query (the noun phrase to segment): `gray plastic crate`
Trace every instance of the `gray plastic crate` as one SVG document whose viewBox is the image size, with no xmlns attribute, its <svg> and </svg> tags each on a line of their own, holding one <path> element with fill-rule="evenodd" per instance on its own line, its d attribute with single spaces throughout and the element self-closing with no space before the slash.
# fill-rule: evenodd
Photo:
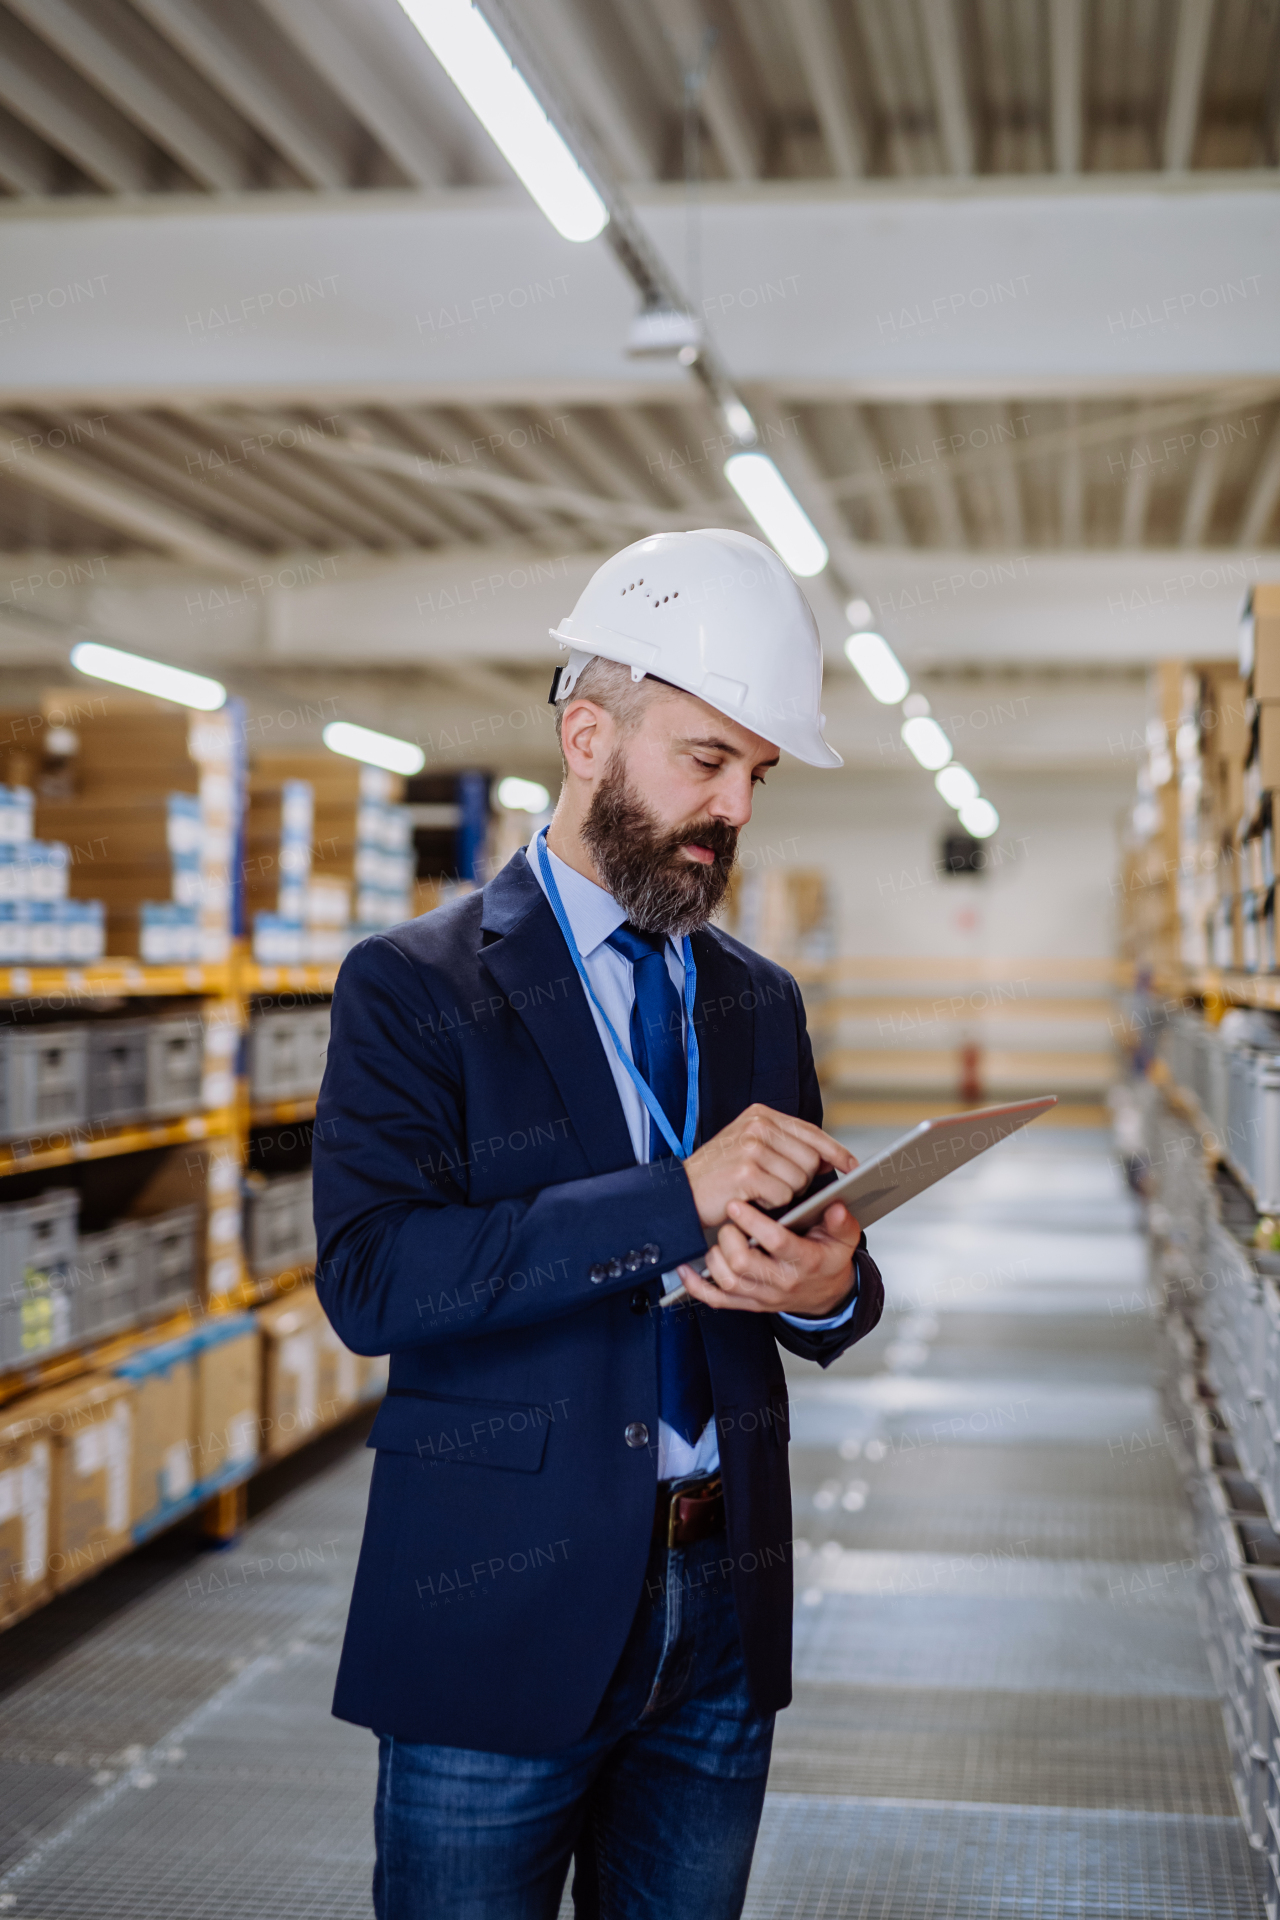
<svg viewBox="0 0 1280 1920">
<path fill-rule="evenodd" d="M 251 1272 L 257 1277 L 265 1277 L 314 1259 L 315 1239 L 312 1215 L 310 1171 L 278 1176 L 246 1190 L 246 1253 Z"/>
<path fill-rule="evenodd" d="M 198 1237 L 203 1210 L 194 1204 L 167 1211 L 140 1223 L 145 1231 L 148 1247 L 149 1308 L 153 1310 L 179 1304 L 194 1292 L 198 1267 Z"/>
<path fill-rule="evenodd" d="M 103 1124 L 120 1124 L 143 1117 L 147 1111 L 147 1058 L 150 1021 L 142 1018 L 96 1022 L 88 1026 L 88 1120 Z"/>
<path fill-rule="evenodd" d="M 48 1192 L 34 1200 L 0 1205 L 0 1368 L 9 1368 L 56 1353 L 74 1343 L 78 1336 L 75 1291 L 69 1278 L 76 1251 L 76 1230 L 79 1202 L 76 1192 L 61 1189 Z"/>
<path fill-rule="evenodd" d="M 300 1092 L 318 1092 L 324 1075 L 330 1034 L 331 1008 L 328 1003 L 300 1010 L 300 1069 L 304 1082 Z"/>
<path fill-rule="evenodd" d="M 1227 1628 L 1232 1640 L 1232 1670 L 1228 1678 L 1226 1725 L 1238 1795 L 1253 1845 L 1261 1846 L 1263 1839 L 1267 1752 L 1270 1724 L 1265 1682 L 1265 1666 L 1280 1657 L 1280 1570 L 1252 1569 L 1231 1574 L 1235 1619 Z"/>
<path fill-rule="evenodd" d="M 149 1308 L 150 1247 L 145 1222 L 122 1221 L 102 1231 L 81 1237 L 70 1273 L 75 1301 L 74 1313 L 78 1338 L 98 1338 L 140 1322 Z"/>
<path fill-rule="evenodd" d="M 200 1110 L 204 1059 L 204 1031 L 198 1015 L 194 1013 L 159 1017 L 150 1021 L 147 1035 L 146 1110 L 149 1117 L 159 1119 Z"/>
<path fill-rule="evenodd" d="M 1268 1920 L 1280 1920 L 1280 1665 L 1270 1662 L 1264 1666 L 1264 1684 L 1268 1716 L 1268 1735 L 1266 1743 L 1267 1776 L 1265 1785 L 1262 1847 L 1266 1860 L 1264 1899 Z"/>
<path fill-rule="evenodd" d="M 6 1138 L 36 1137 L 86 1123 L 88 1108 L 88 1055 L 86 1026 L 67 1023 L 27 1029 L 12 1029 L 7 1035 L 4 1051 L 7 1100 Z"/>
<path fill-rule="evenodd" d="M 298 1098 L 307 1091 L 305 1031 L 300 1017 L 307 1009 L 272 1009 L 253 1016 L 249 1029 L 249 1077 L 251 1098 L 258 1102 L 279 1101 Z"/>
</svg>

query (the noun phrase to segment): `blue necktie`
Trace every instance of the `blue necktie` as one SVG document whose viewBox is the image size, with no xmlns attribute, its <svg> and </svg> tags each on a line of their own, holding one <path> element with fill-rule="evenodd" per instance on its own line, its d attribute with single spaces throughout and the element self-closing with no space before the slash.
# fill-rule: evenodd
<svg viewBox="0 0 1280 1920">
<path fill-rule="evenodd" d="M 687 1097 L 687 1064 L 681 1001 L 666 965 L 664 936 L 645 934 L 626 924 L 609 936 L 608 944 L 632 963 L 635 993 L 629 1034 L 633 1063 L 653 1091 L 678 1138 L 683 1134 Z M 713 1415 L 711 1384 L 700 1327 L 692 1303 L 658 1310 L 659 1405 L 662 1419 L 692 1445 Z M 656 1122 L 649 1116 L 650 1160 L 670 1156 L 671 1150 Z"/>
</svg>

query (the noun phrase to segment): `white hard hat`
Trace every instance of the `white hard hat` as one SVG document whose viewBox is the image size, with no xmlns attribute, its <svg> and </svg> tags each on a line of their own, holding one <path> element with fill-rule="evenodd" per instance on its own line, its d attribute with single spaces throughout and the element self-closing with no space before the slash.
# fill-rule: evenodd
<svg viewBox="0 0 1280 1920">
<path fill-rule="evenodd" d="M 747 534 L 724 529 L 660 532 L 620 550 L 594 573 L 573 609 L 550 634 L 571 652 L 553 687 L 553 702 L 566 700 L 592 656 L 630 666 L 636 681 L 649 674 L 694 695 L 719 712 L 810 765 L 830 768 L 844 764 L 823 738 L 821 643 L 812 611 L 790 572 L 771 548 Z"/>
</svg>

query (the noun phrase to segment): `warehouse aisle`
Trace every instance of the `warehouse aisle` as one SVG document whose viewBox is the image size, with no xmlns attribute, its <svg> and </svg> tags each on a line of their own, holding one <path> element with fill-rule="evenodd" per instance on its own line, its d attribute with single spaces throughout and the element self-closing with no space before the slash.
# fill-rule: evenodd
<svg viewBox="0 0 1280 1920">
<path fill-rule="evenodd" d="M 1221 1721 L 1197 1627 L 1189 1513 L 1167 1444 L 1154 1383 L 1156 1328 L 1146 1311 L 1140 1219 L 1102 1136 L 1041 1128 L 958 1173 L 872 1235 L 893 1307 L 876 1335 L 820 1379 L 792 1367 L 797 1572 L 796 1701 L 781 1722 L 748 1913 L 752 1920 L 907 1920 L 1121 1915 L 1148 1920 L 1262 1915 L 1260 1880 L 1233 1800 Z"/>
<path fill-rule="evenodd" d="M 1045 1132 L 1004 1148 L 874 1234 L 894 1305 L 879 1333 L 823 1378 L 797 1366 L 793 1377 L 798 1595 L 795 1706 L 780 1720 L 770 1792 L 747 1910 L 751 1920 L 1027 1920 L 1044 1915 L 1163 1920 L 1262 1916 L 1253 1861 L 1231 1799 L 1222 1729 L 1196 1627 L 1187 1516 L 1152 1383 L 1154 1329 L 1142 1306 L 1143 1251 L 1134 1211 L 1100 1137 Z M 328 1465 L 281 1494 L 229 1556 L 161 1542 L 0 1639 L 0 1801 L 4 1820 L 0 1908 L 32 1920 L 301 1920 L 368 1916 L 373 1743 L 327 1716 L 330 1684 L 359 1534 L 369 1454 L 328 1441 Z M 23 1685 L 12 1680 L 21 1659 L 44 1663 Z"/>
</svg>

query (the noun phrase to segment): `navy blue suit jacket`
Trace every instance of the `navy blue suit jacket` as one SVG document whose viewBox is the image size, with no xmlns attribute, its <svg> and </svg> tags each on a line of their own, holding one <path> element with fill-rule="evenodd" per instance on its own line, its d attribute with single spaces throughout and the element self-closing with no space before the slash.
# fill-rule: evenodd
<svg viewBox="0 0 1280 1920">
<path fill-rule="evenodd" d="M 338 1335 L 358 1353 L 390 1353 L 390 1386 L 369 1438 L 378 1455 L 333 1710 L 340 1716 L 398 1738 L 514 1753 L 555 1751 L 587 1730 L 624 1645 L 643 1587 L 654 1507 L 658 1424 L 655 1316 L 661 1273 L 705 1249 L 687 1178 L 674 1160 L 637 1166 L 615 1084 L 563 937 L 522 851 L 483 890 L 356 946 L 341 969 L 313 1145 L 319 1296 Z M 877 1324 L 884 1300 L 878 1272 L 864 1252 L 856 1314 L 837 1331 L 806 1333 L 773 1316 L 699 1309 L 714 1393 L 727 1506 L 729 1571 L 752 1694 L 762 1712 L 789 1702 L 792 1577 L 786 1382 L 776 1343 L 824 1365 Z M 711 1137 L 754 1101 L 819 1122 L 822 1108 L 799 992 L 788 973 L 711 927 L 695 933 L 702 1139 Z M 639 1424 L 651 1444 L 627 1444 Z"/>
</svg>

